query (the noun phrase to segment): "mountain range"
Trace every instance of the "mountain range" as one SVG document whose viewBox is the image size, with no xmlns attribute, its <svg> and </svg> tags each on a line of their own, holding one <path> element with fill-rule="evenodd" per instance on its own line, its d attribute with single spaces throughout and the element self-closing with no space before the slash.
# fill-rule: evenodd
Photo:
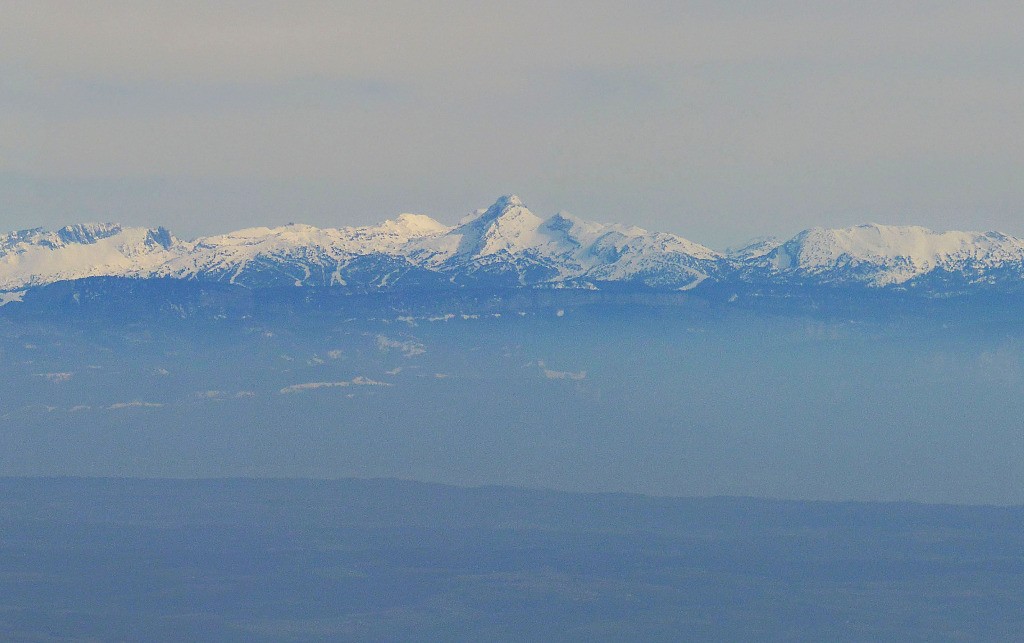
<svg viewBox="0 0 1024 643">
<path fill-rule="evenodd" d="M 450 227 L 424 215 L 406 214 L 374 226 L 327 229 L 295 224 L 272 228 L 260 227 L 190 240 L 180 240 L 165 228 L 124 227 L 116 224 L 78 224 L 51 231 L 37 229 L 12 232 L 0 237 L 0 294 L 0 303 L 13 300 L 18 292 L 51 283 L 94 277 L 159 278 L 235 284 L 250 288 L 306 286 L 339 287 L 362 292 L 407 288 L 508 287 L 596 289 L 627 286 L 664 290 L 689 290 L 718 282 L 748 286 L 843 286 L 911 290 L 930 295 L 946 295 L 980 288 L 1019 291 L 1024 284 L 1024 240 L 996 232 L 934 232 L 923 227 L 868 224 L 842 229 L 811 228 L 788 240 L 763 238 L 737 250 L 718 252 L 679 236 L 621 224 L 594 223 L 562 212 L 545 219 L 533 214 L 517 196 L 508 195 Z"/>
</svg>

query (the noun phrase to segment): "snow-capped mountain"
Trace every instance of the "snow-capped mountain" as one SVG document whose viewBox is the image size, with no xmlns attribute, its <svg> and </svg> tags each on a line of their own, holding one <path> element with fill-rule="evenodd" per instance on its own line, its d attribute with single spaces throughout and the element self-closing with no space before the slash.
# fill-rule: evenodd
<svg viewBox="0 0 1024 643">
<path fill-rule="evenodd" d="M 433 284 L 572 287 L 596 287 L 603 282 L 632 282 L 657 287 L 688 288 L 722 272 L 723 257 L 712 250 L 675 235 L 649 232 L 635 227 L 587 222 L 562 212 L 544 220 L 527 209 L 517 196 L 504 196 L 489 208 L 472 214 L 452 228 L 423 215 L 407 214 L 375 226 L 324 229 L 303 225 L 248 229 L 183 242 L 162 229 L 124 228 L 111 223 L 69 227 L 53 233 L 38 230 L 8 234 L 0 244 L 0 290 L 10 291 L 42 284 L 93 276 L 159 277 L 232 283 L 250 287 L 315 285 L 383 288 L 406 284 Z"/>
<path fill-rule="evenodd" d="M 842 229 L 812 228 L 759 257 L 753 257 L 752 266 L 759 270 L 750 273 L 777 280 L 791 280 L 833 284 L 860 283 L 876 287 L 912 285 L 930 276 L 955 275 L 964 283 L 994 283 L 999 280 L 1011 279 L 1018 280 L 1024 275 L 1024 240 L 995 232 L 935 232 L 919 226 L 893 226 L 868 224 Z"/>
<path fill-rule="evenodd" d="M 450 227 L 424 215 L 406 214 L 374 226 L 325 229 L 304 225 L 246 229 L 185 242 L 162 228 L 126 228 L 112 223 L 69 226 L 53 232 L 39 229 L 10 233 L 0 238 L 0 292 L 11 293 L 49 283 L 99 276 L 173 279 L 234 284 L 251 288 L 286 286 L 346 287 L 360 291 L 415 287 L 521 287 L 601 289 L 616 284 L 685 291 L 704 283 L 855 285 L 879 288 L 918 288 L 922 291 L 957 291 L 982 285 L 1024 290 L 1024 240 L 994 232 L 934 232 L 921 227 L 868 224 L 844 229 L 811 228 L 784 242 L 764 237 L 725 255 L 673 234 L 647 231 L 633 226 L 590 222 L 563 212 L 543 219 L 529 210 L 518 197 L 508 195 Z"/>
<path fill-rule="evenodd" d="M 429 217 L 404 213 L 396 219 L 374 226 L 327 229 L 295 224 L 273 228 L 253 228 L 216 236 L 205 237 L 183 245 L 178 255 L 151 271 L 154 276 L 229 282 L 251 287 L 304 285 L 341 286 L 363 283 L 379 287 L 417 268 L 404 257 L 406 247 L 416 239 L 444 233 L 448 228 Z"/>
<path fill-rule="evenodd" d="M 567 285 L 595 287 L 602 282 L 633 282 L 651 286 L 686 288 L 721 272 L 722 256 L 708 248 L 671 234 L 650 232 L 636 227 L 588 222 L 566 213 L 558 213 L 545 220 L 535 215 L 515 196 L 505 196 L 486 210 L 466 218 L 456 227 L 442 234 L 417 240 L 409 256 L 421 265 L 452 275 L 455 279 L 478 278 L 498 279 L 509 285 Z"/>
<path fill-rule="evenodd" d="M 727 248 L 725 254 L 731 259 L 742 261 L 754 259 L 761 257 L 776 249 L 783 244 L 785 240 L 775 236 L 762 236 L 750 240 L 738 248 Z"/>
<path fill-rule="evenodd" d="M 0 291 L 10 291 L 54 282 L 98 276 L 146 276 L 183 252 L 185 246 L 164 228 L 123 228 L 116 224 L 79 224 L 65 227 L 53 232 L 37 229 L 13 232 L 0 237 Z"/>
</svg>

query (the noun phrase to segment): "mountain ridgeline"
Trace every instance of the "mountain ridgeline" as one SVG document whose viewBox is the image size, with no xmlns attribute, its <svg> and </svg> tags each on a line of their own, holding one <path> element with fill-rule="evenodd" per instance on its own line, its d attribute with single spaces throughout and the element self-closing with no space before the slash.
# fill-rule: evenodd
<svg viewBox="0 0 1024 643">
<path fill-rule="evenodd" d="M 423 215 L 405 214 L 375 226 L 326 229 L 294 224 L 273 228 L 253 228 L 188 241 L 179 239 L 164 228 L 131 228 L 113 224 L 79 224 L 52 231 L 40 229 L 12 232 L 0 237 L 0 305 L 18 300 L 22 291 L 49 284 L 95 277 L 177 280 L 238 285 L 252 289 L 304 286 L 329 287 L 348 292 L 509 288 L 599 290 L 631 289 L 685 291 L 718 285 L 747 290 L 759 288 L 847 287 L 908 292 L 941 297 L 978 291 L 1017 292 L 1024 290 L 1024 240 L 996 232 L 934 232 L 923 227 L 869 224 L 843 229 L 810 228 L 789 240 L 761 239 L 739 250 L 721 253 L 673 234 L 653 232 L 622 224 L 599 224 L 561 212 L 543 220 L 526 208 L 518 197 L 508 195 L 450 227 Z"/>
</svg>

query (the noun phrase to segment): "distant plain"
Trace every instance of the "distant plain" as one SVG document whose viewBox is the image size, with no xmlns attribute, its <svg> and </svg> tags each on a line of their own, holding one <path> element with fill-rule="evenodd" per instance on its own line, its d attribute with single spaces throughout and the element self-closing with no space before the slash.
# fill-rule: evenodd
<svg viewBox="0 0 1024 643">
<path fill-rule="evenodd" d="M 909 504 L 792 502 L 733 498 L 676 499 L 614 494 L 571 494 L 503 487 L 462 488 L 389 480 L 256 480 L 20 479 L 0 478 L 0 639 L 15 641 L 74 640 L 212 640 L 235 641 L 378 640 L 1011 640 L 1024 628 L 1024 509 Z"/>
</svg>

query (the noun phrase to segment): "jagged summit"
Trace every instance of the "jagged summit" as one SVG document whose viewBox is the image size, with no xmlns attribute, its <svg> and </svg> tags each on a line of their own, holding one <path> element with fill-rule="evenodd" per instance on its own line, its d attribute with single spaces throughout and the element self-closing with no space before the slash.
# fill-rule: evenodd
<svg viewBox="0 0 1024 643">
<path fill-rule="evenodd" d="M 40 229 L 21 231 L 9 233 L 0 240 L 0 290 L 11 290 L 60 281 L 96 276 L 148 276 L 151 271 L 174 257 L 181 243 L 165 228 L 125 228 L 117 223 L 70 225 L 53 232 Z"/>
<path fill-rule="evenodd" d="M 648 231 L 631 225 L 597 223 L 562 211 L 545 218 L 531 212 L 517 195 L 508 194 L 450 227 L 426 215 L 405 213 L 376 225 L 324 229 L 304 224 L 251 228 L 182 242 L 164 228 L 125 227 L 115 223 L 76 224 L 51 231 L 36 228 L 0 235 L 0 291 L 11 292 L 53 282 L 97 276 L 157 277 L 226 282 L 255 288 L 273 286 L 337 286 L 360 289 L 464 287 L 558 287 L 601 288 L 613 283 L 665 289 L 690 289 L 707 281 L 755 284 L 857 284 L 872 287 L 966 288 L 980 285 L 1024 289 L 1024 241 L 998 232 L 935 232 L 919 226 L 891 226 L 873 223 L 839 229 L 811 228 L 786 241 L 766 237 L 722 254 L 674 234 Z"/>
<path fill-rule="evenodd" d="M 118 233 L 123 229 L 121 225 L 116 223 L 85 223 L 66 226 L 56 231 L 57 236 L 66 243 L 95 243 L 97 240 L 109 237 Z"/>
<path fill-rule="evenodd" d="M 64 226 L 57 230 L 53 231 L 37 228 L 10 232 L 0 237 L 0 249 L 5 249 L 20 244 L 42 245 L 54 248 L 60 247 L 70 244 L 90 244 L 121 232 L 123 228 L 119 223 L 83 223 Z"/>
</svg>

